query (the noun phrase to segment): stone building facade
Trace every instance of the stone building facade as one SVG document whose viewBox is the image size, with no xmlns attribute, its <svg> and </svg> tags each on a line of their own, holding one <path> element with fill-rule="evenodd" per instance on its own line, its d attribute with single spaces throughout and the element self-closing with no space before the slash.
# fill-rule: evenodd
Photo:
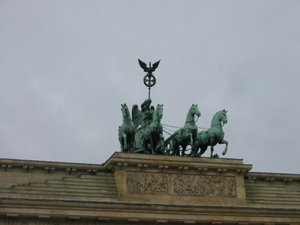
<svg viewBox="0 0 300 225">
<path fill-rule="evenodd" d="M 128 225 L 149 224 L 205 224 L 272 225 L 300 225 L 300 174 L 259 173 L 251 172 L 252 165 L 244 164 L 242 160 L 238 159 L 203 158 L 122 153 L 115 153 L 102 165 L 92 164 L 68 163 L 6 159 L 0 159 L 0 225 L 113 225 L 124 224 Z"/>
</svg>

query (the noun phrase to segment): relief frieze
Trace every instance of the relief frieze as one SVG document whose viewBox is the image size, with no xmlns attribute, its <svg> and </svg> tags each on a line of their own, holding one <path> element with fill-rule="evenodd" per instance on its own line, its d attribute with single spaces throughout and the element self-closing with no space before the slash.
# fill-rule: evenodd
<svg viewBox="0 0 300 225">
<path fill-rule="evenodd" d="M 181 174 L 161 174 L 145 173 L 127 172 L 127 178 L 126 180 L 128 193 L 135 194 L 164 194 L 171 195 L 194 196 L 198 196 L 207 197 L 211 196 L 220 197 L 236 197 L 236 183 L 234 177 L 214 176 L 185 175 Z"/>
</svg>

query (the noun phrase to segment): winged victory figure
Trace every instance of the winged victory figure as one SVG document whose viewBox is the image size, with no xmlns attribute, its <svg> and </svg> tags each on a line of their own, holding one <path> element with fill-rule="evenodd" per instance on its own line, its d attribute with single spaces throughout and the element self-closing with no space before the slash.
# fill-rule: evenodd
<svg viewBox="0 0 300 225">
<path fill-rule="evenodd" d="M 138 105 L 134 105 L 132 108 L 132 120 L 135 125 L 136 128 L 138 128 L 138 126 L 141 126 L 141 128 L 148 126 L 152 121 L 153 120 L 154 106 L 151 106 L 152 100 L 149 98 L 148 97 L 141 105 L 141 110 L 138 109 Z"/>
</svg>

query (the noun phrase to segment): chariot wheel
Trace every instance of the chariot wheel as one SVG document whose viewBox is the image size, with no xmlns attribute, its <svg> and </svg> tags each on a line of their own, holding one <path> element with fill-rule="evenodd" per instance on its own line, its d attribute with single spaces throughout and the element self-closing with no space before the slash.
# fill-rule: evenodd
<svg viewBox="0 0 300 225">
<path fill-rule="evenodd" d="M 156 78 L 151 74 L 147 74 L 144 78 L 144 83 L 147 87 L 151 87 L 155 85 L 156 83 Z"/>
</svg>

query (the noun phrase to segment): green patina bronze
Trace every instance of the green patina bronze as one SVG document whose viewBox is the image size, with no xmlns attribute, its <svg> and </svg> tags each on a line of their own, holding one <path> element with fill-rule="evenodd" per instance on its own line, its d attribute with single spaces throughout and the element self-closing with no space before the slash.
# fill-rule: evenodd
<svg viewBox="0 0 300 225">
<path fill-rule="evenodd" d="M 171 148 L 167 149 L 168 153 L 168 154 L 175 155 L 180 155 L 185 156 L 186 147 L 189 145 L 191 146 L 193 145 L 197 135 L 198 129 L 196 125 L 195 116 L 200 117 L 201 115 L 198 105 L 193 104 L 190 108 L 187 114 L 185 123 L 183 127 L 175 132 L 167 139 L 166 138 L 165 144 Z M 180 153 L 180 148 L 182 152 Z"/>
<path fill-rule="evenodd" d="M 225 123 L 226 125 L 227 121 L 227 112 L 224 108 L 224 110 L 218 111 L 214 116 L 211 123 L 211 127 L 210 129 L 206 131 L 202 131 L 197 134 L 197 137 L 195 142 L 192 148 L 191 156 L 202 156 L 202 154 L 206 151 L 208 146 L 211 146 L 211 153 L 210 157 L 218 157 L 217 155 L 213 156 L 214 146 L 217 144 L 226 144 L 225 150 L 224 150 L 222 154 L 225 155 L 227 151 L 228 147 L 228 143 L 227 141 L 223 139 L 225 134 L 222 128 Z M 199 148 L 200 148 L 200 152 L 198 153 Z"/>
<path fill-rule="evenodd" d="M 141 105 L 141 110 L 139 110 L 138 105 L 134 105 L 132 108 L 132 120 L 134 124 L 136 129 L 135 140 L 135 147 L 134 152 L 145 152 L 148 150 L 144 149 L 143 145 L 141 141 L 142 135 L 143 130 L 152 123 L 155 109 L 154 110 L 154 106 L 151 106 L 152 100 L 148 97 Z"/>
<path fill-rule="evenodd" d="M 134 147 L 135 139 L 136 128 L 133 122 L 132 121 L 129 110 L 126 104 L 121 104 L 121 108 L 123 120 L 123 124 L 120 126 L 119 127 L 118 132 L 119 140 L 121 147 L 121 152 L 132 152 L 134 151 Z"/>
<path fill-rule="evenodd" d="M 154 108 L 155 107 L 151 106 L 152 100 L 149 98 L 148 97 L 141 105 L 141 110 L 138 109 L 138 105 L 134 105 L 132 109 L 132 119 L 135 126 L 137 129 L 140 125 L 141 128 L 148 126 L 151 123 L 153 119 Z"/>
<path fill-rule="evenodd" d="M 141 105 L 141 111 L 137 105 L 132 106 L 132 119 L 126 104 L 121 104 L 121 108 L 123 119 L 123 123 L 118 130 L 120 146 L 122 152 L 142 153 L 151 154 L 163 154 L 181 156 L 193 156 L 198 157 L 202 156 L 209 146 L 211 146 L 211 153 L 210 157 L 218 157 L 218 155 L 213 155 L 214 147 L 217 144 L 226 144 L 225 150 L 223 151 L 223 155 L 226 154 L 228 147 L 228 142 L 222 138 L 224 137 L 223 125 L 227 123 L 227 110 L 222 110 L 216 113 L 213 118 L 211 124 L 211 128 L 205 131 L 198 132 L 198 128 L 196 124 L 195 116 L 200 117 L 201 115 L 198 105 L 194 104 L 191 106 L 187 114 L 185 123 L 183 127 L 176 131 L 165 140 L 163 134 L 163 127 L 161 123 L 161 120 L 163 116 L 163 105 L 158 103 L 156 109 L 151 105 L 152 101 L 150 97 L 150 88 L 154 86 L 156 82 L 156 80 L 152 73 L 158 66 L 160 61 L 148 66 L 140 60 L 138 60 L 140 65 L 147 73 L 144 78 L 144 83 L 149 89 L 149 96 Z M 191 146 L 191 154 L 186 154 L 187 146 Z"/>
<path fill-rule="evenodd" d="M 155 110 L 153 115 L 153 119 L 150 125 L 147 126 L 140 129 L 136 134 L 136 152 L 141 152 L 153 154 L 160 154 L 164 151 L 162 149 L 164 137 L 163 136 L 163 128 L 161 122 L 161 120 L 163 116 L 163 105 L 158 104 L 156 110 Z"/>
</svg>

